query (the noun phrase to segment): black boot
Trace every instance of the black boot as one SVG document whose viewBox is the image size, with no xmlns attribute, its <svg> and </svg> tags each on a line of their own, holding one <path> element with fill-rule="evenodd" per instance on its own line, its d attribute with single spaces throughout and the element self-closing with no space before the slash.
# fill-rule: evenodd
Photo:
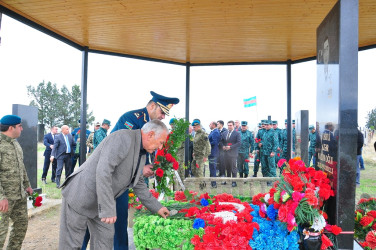
<svg viewBox="0 0 376 250">
<path fill-rule="evenodd" d="M 59 188 L 60 186 L 60 176 L 57 176 L 55 180 L 56 182 L 56 187 Z"/>
<path fill-rule="evenodd" d="M 240 173 L 240 178 L 243 178 L 243 173 Z"/>
<path fill-rule="evenodd" d="M 257 174 L 256 171 L 252 177 L 257 177 Z"/>
<path fill-rule="evenodd" d="M 42 178 L 42 182 L 43 184 L 47 184 L 46 179 L 44 178 Z"/>
<path fill-rule="evenodd" d="M 248 178 L 248 174 L 244 174 L 244 178 Z"/>
</svg>

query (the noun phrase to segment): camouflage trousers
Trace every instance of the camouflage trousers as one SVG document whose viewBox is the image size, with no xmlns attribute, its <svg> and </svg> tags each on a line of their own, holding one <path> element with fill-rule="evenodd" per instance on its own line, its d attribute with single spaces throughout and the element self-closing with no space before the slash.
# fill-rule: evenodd
<svg viewBox="0 0 376 250">
<path fill-rule="evenodd" d="M 308 166 L 314 166 L 315 164 L 315 159 L 316 161 L 315 156 L 315 150 L 313 149 L 314 150 L 309 150 L 308 159 Z M 311 165 L 311 160 L 314 160 L 312 161 L 312 165 Z"/>
<path fill-rule="evenodd" d="M 282 150 L 277 150 L 276 154 L 275 155 L 275 161 L 277 167 L 277 165 L 279 160 L 282 159 L 283 155 L 283 154 Z"/>
<path fill-rule="evenodd" d="M 239 153 L 238 155 L 237 162 L 237 166 L 239 174 L 243 174 L 248 175 L 249 173 L 249 163 L 244 160 L 248 159 L 249 154 L 247 153 Z"/>
<path fill-rule="evenodd" d="M 9 223 L 10 219 L 12 221 L 12 225 L 9 238 L 9 240 L 6 250 L 16 250 L 21 249 L 22 244 L 25 237 L 28 225 L 27 202 L 26 198 L 23 199 L 15 200 L 8 200 L 8 212 L 4 213 L 5 212 L 0 212 L 1 219 L 0 224 L 0 249 L 2 249 L 8 232 Z"/>
<path fill-rule="evenodd" d="M 263 177 L 276 177 L 276 169 L 275 160 L 275 156 L 271 157 L 270 155 L 262 155 L 261 157 L 262 173 Z"/>
<path fill-rule="evenodd" d="M 256 153 L 255 155 L 254 162 L 254 170 L 253 168 L 254 175 L 258 175 L 257 174 L 259 170 L 260 160 L 260 153 Z"/>
<path fill-rule="evenodd" d="M 192 171 L 192 173 L 194 177 L 204 177 L 204 167 L 205 161 L 204 163 L 203 158 L 198 158 L 200 159 L 194 159 L 192 162 L 192 167 L 191 165 Z"/>
<path fill-rule="evenodd" d="M 182 181 L 185 179 L 185 174 L 184 161 L 180 162 L 179 160 L 178 164 L 179 162 L 179 167 L 177 171 L 178 171 L 179 176 Z"/>
</svg>

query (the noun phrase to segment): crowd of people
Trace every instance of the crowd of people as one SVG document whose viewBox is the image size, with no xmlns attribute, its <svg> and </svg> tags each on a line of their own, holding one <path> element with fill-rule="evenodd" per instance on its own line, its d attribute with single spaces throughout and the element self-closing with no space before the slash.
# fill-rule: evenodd
<svg viewBox="0 0 376 250">
<path fill-rule="evenodd" d="M 262 120 L 258 125 L 258 129 L 255 134 L 249 130 L 247 121 L 231 120 L 227 122 L 227 129 L 223 120 L 213 121 L 209 124 L 210 131 L 209 135 L 203 131 L 200 119 L 194 119 L 191 125 L 193 128 L 190 132 L 192 139 L 192 145 L 189 166 L 187 171 L 179 173 L 181 179 L 188 177 L 204 177 L 204 164 L 208 158 L 209 164 L 210 177 L 231 177 L 235 178 L 239 176 L 240 178 L 257 177 L 260 168 L 263 177 L 273 177 L 277 176 L 276 166 L 278 161 L 283 158 L 287 159 L 287 120 L 285 120 L 285 129 L 278 128 L 278 121 Z M 310 126 L 310 146 L 309 151 L 311 152 L 309 161 L 315 161 L 315 146 L 316 136 L 314 126 Z M 292 133 L 293 141 L 292 145 L 294 154 L 295 150 L 296 133 L 295 130 L 295 120 L 292 121 L 293 126 Z M 249 165 L 252 157 L 254 160 L 253 175 L 249 176 Z M 213 180 L 211 184 L 213 188 L 217 188 L 217 183 Z M 234 187 L 238 186 L 234 180 L 231 185 Z M 171 118 L 170 125 L 175 121 Z M 226 185 L 226 181 L 221 184 Z"/>
<path fill-rule="evenodd" d="M 89 239 L 98 249 L 128 249 L 127 223 L 128 219 L 128 189 L 132 188 L 143 204 L 151 211 L 165 218 L 170 212 L 151 195 L 148 189 L 148 178 L 154 174 L 152 165 L 155 151 L 162 148 L 169 132 L 163 120 L 173 106 L 179 103 L 179 99 L 163 96 L 151 91 L 152 98 L 144 108 L 127 112 L 121 116 L 109 135 L 107 134 L 112 122 L 105 119 L 102 123 L 96 123 L 94 132 L 85 131 L 89 157 L 83 164 L 80 158 L 80 128 L 73 129 L 71 134 L 68 125 L 62 125 L 60 135 L 57 127 L 52 127 L 51 132 L 45 135 L 44 142 L 46 147 L 42 181 L 46 183 L 49 167 L 52 162 L 51 182 L 56 182 L 56 186 L 62 189 L 63 198 L 59 242 L 59 249 L 86 249 Z M 188 169 L 179 166 L 179 175 L 181 179 L 188 177 L 204 177 L 205 163 L 209 162 L 210 177 L 236 177 L 245 178 L 258 176 L 259 168 L 264 177 L 277 177 L 276 163 L 283 158 L 287 159 L 287 119 L 284 129 L 279 129 L 277 121 L 263 120 L 258 124 L 258 130 L 254 133 L 248 129 L 247 121 L 229 121 L 225 124 L 222 120 L 210 122 L 210 133 L 204 132 L 200 119 L 194 119 L 190 125 L 189 164 Z M 8 245 L 8 249 L 20 249 L 27 229 L 27 212 L 26 199 L 33 191 L 30 186 L 23 162 L 22 150 L 16 139 L 21 135 L 22 128 L 20 116 L 8 115 L 1 119 L 0 151 L 1 155 L 0 196 L 0 246 L 3 247 L 8 230 L 9 218 L 14 222 Z M 309 162 L 315 163 L 317 134 L 314 126 L 310 126 Z M 294 119 L 292 125 L 292 152 L 294 155 L 296 136 Z M 184 158 L 184 146 L 178 151 L 179 165 L 183 166 Z M 249 164 L 250 158 L 254 158 L 253 175 L 250 176 Z M 62 184 L 61 177 L 64 166 L 65 170 L 65 180 Z M 211 181 L 212 188 L 218 187 L 216 181 Z M 170 124 L 173 129 L 175 120 L 171 119 Z M 80 167 L 74 170 L 78 160 Z M 237 184 L 234 180 L 231 184 L 235 188 Z M 361 155 L 361 147 L 357 153 Z M 220 185 L 228 185 L 225 181 Z"/>
</svg>

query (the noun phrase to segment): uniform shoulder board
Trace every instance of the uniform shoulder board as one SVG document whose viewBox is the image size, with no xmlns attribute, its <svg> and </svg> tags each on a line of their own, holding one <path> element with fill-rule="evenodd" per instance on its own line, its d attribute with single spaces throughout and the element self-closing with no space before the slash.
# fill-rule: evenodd
<svg viewBox="0 0 376 250">
<path fill-rule="evenodd" d="M 134 114 L 138 120 L 139 116 L 140 118 L 140 113 L 136 112 Z"/>
</svg>

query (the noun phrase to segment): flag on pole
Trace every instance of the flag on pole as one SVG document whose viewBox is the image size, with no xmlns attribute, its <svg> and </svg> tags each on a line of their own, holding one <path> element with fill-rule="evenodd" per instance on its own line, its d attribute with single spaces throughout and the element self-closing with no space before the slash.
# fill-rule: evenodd
<svg viewBox="0 0 376 250">
<path fill-rule="evenodd" d="M 244 106 L 245 108 L 248 107 L 256 106 L 257 104 L 256 96 L 246 99 L 244 99 Z"/>
</svg>

